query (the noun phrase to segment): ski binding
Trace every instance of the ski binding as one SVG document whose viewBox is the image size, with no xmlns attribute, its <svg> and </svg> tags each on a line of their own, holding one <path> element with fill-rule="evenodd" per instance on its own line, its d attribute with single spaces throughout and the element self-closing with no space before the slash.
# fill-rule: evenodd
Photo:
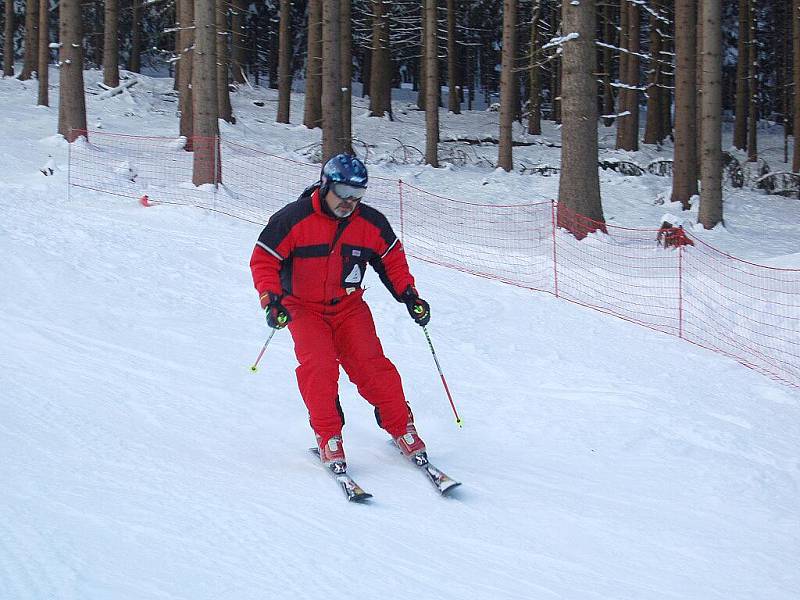
<svg viewBox="0 0 800 600">
<path fill-rule="evenodd" d="M 322 465 L 334 478 L 341 488 L 348 501 L 359 503 L 365 502 L 372 497 L 372 494 L 365 492 L 346 472 L 346 465 L 343 463 L 332 463 L 330 466 Z M 318 448 L 310 448 L 309 451 L 319 459 L 320 454 Z"/>
</svg>

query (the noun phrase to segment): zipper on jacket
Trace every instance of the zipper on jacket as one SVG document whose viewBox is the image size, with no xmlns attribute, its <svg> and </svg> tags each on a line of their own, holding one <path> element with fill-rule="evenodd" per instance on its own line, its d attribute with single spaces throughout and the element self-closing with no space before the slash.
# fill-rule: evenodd
<svg viewBox="0 0 800 600">
<path fill-rule="evenodd" d="M 335 245 L 341 236 L 344 230 L 351 220 L 348 218 L 339 221 L 335 234 L 331 243 L 331 247 L 330 254 L 333 254 L 335 247 Z"/>
<path fill-rule="evenodd" d="M 349 218 L 343 220 L 339 220 L 334 236 L 331 243 L 330 250 L 326 264 L 326 274 L 323 291 L 325 298 L 327 294 L 330 269 L 330 260 L 334 253 L 336 244 L 341 237 L 345 228 L 349 224 L 350 220 Z"/>
</svg>

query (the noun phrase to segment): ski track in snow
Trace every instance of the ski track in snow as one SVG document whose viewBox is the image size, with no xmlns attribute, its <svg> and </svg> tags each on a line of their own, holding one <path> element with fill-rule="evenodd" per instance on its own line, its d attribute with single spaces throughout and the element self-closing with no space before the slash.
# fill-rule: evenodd
<svg viewBox="0 0 800 600">
<path fill-rule="evenodd" d="M 247 264 L 259 227 L 194 209 L 162 206 L 145 210 L 132 201 L 75 190 L 67 201 L 64 169 L 44 182 L 35 173 L 41 149 L 27 150 L 20 141 L 20 157 L 2 156 L 3 165 L 22 164 L 0 187 L 0 457 L 0 599 L 241 599 L 396 596 L 437 599 L 724 600 L 794 600 L 799 589 L 800 395 L 727 359 L 664 335 L 542 295 L 412 260 L 419 288 L 432 305 L 431 335 L 465 425 L 457 430 L 423 335 L 371 273 L 367 293 L 386 352 L 397 365 L 434 464 L 465 484 L 450 498 L 438 498 L 429 483 L 397 454 L 344 374 L 340 381 L 350 473 L 375 498 L 371 505 L 349 505 L 306 449 L 314 442 L 294 378 L 295 361 L 287 332 L 276 334 L 257 374 L 248 372 L 267 334 Z M 41 140 L 52 123 L 42 120 L 17 135 Z M 18 83 L 3 82 L 5 104 Z"/>
</svg>

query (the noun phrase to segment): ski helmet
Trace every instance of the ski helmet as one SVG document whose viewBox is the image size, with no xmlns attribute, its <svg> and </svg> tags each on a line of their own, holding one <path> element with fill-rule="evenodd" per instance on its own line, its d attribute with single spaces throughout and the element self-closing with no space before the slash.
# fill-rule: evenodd
<svg viewBox="0 0 800 600">
<path fill-rule="evenodd" d="M 325 163 L 321 171 L 320 180 L 320 193 L 323 197 L 330 188 L 333 183 L 343 183 L 350 186 L 360 188 L 366 188 L 368 181 L 367 169 L 362 161 L 354 155 L 346 154 L 342 153 L 334 156 Z"/>
</svg>

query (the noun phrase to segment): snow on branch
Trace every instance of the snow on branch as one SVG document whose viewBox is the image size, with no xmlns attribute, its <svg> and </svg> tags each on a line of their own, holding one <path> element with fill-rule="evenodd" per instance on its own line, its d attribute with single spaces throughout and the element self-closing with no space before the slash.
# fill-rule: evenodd
<svg viewBox="0 0 800 600">
<path fill-rule="evenodd" d="M 545 49 L 556 46 L 561 46 L 566 42 L 580 37 L 577 32 L 573 32 L 568 34 L 565 36 L 551 38 L 551 40 L 547 43 L 542 46 L 542 49 Z"/>
</svg>

